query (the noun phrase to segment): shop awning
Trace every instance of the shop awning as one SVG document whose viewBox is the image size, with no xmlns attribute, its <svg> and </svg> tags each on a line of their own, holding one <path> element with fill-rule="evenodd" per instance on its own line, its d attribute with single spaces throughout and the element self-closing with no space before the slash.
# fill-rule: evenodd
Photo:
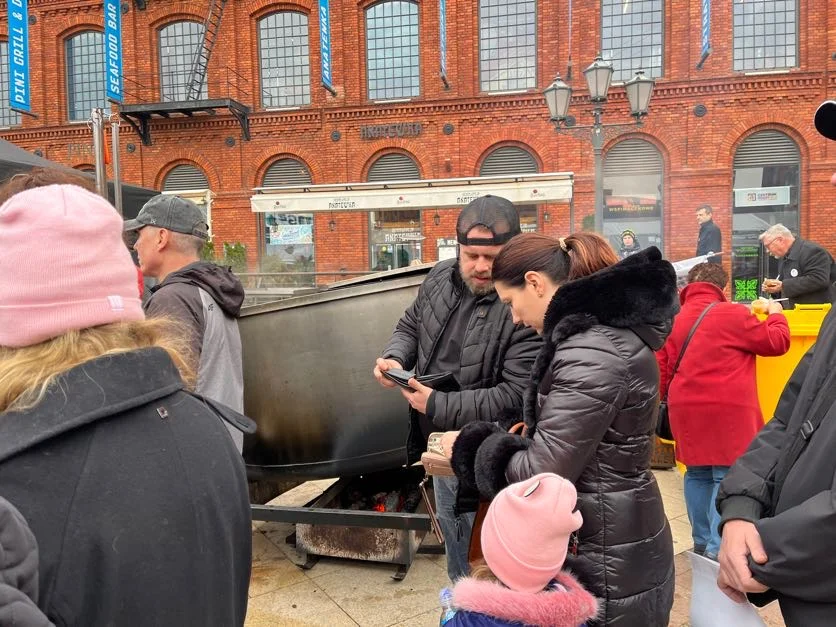
<svg viewBox="0 0 836 627">
<path fill-rule="evenodd" d="M 368 211 L 388 209 L 419 209 L 463 206 L 480 196 L 491 194 L 504 197 L 519 205 L 550 203 L 569 203 L 573 193 L 573 173 L 545 173 L 514 176 L 501 176 L 346 184 L 335 184 L 257 188 L 251 199 L 252 212 L 305 213 L 327 211 Z"/>
</svg>

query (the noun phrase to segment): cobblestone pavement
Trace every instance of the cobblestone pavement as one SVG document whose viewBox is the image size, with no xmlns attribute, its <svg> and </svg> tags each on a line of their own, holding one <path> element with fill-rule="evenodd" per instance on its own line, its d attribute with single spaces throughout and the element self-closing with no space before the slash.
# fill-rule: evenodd
<svg viewBox="0 0 836 627">
<path fill-rule="evenodd" d="M 285 540 L 293 532 L 293 525 L 257 522 L 253 526 L 253 569 L 246 627 L 356 626 L 369 627 L 437 627 L 439 618 L 438 591 L 448 584 L 444 556 L 418 554 L 404 580 L 399 582 L 391 578 L 395 570 L 391 565 L 327 558 L 323 558 L 309 571 L 295 565 L 304 561 L 302 555 Z M 689 524 L 682 492 L 682 479 L 677 471 L 656 471 L 673 535 L 676 558 L 676 591 L 670 626 L 687 627 L 691 585 L 690 565 L 684 552 L 692 547 Z M 300 506 L 314 498 L 329 486 L 333 479 L 306 483 L 283 494 L 271 503 Z M 761 610 L 761 616 L 769 627 L 784 627 L 777 604 L 773 604 Z"/>
</svg>

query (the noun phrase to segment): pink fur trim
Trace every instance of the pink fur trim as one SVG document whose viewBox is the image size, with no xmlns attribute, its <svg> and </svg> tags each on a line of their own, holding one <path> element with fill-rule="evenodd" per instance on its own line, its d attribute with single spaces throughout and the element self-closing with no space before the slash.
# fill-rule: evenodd
<svg viewBox="0 0 836 627">
<path fill-rule="evenodd" d="M 551 590 L 532 593 L 517 592 L 497 583 L 466 578 L 459 581 L 453 589 L 454 606 L 459 609 L 484 614 L 507 621 L 547 627 L 575 627 L 596 617 L 599 610 L 598 600 L 581 586 L 569 572 L 561 572 L 555 579 L 567 590 Z"/>
</svg>

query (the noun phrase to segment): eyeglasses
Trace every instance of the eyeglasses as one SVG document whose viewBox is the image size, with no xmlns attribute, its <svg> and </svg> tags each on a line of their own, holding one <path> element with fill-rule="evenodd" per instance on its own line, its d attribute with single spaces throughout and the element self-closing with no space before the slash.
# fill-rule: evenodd
<svg viewBox="0 0 836 627">
<path fill-rule="evenodd" d="M 763 245 L 767 250 L 771 247 L 773 243 L 782 238 L 781 236 L 777 236 L 768 241 L 763 241 Z"/>
</svg>

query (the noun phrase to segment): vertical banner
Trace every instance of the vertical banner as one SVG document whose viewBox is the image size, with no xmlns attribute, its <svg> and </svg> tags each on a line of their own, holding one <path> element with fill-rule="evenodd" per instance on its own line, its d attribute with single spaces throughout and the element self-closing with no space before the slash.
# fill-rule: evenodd
<svg viewBox="0 0 836 627">
<path fill-rule="evenodd" d="M 440 53 L 440 76 L 445 88 L 449 88 L 447 76 L 447 41 L 446 0 L 439 0 L 439 31 Z"/>
<path fill-rule="evenodd" d="M 104 0 L 104 32 L 106 67 L 106 97 L 112 102 L 119 104 L 123 103 L 122 56 L 121 15 L 121 5 L 120 0 Z"/>
<path fill-rule="evenodd" d="M 11 109 L 31 115 L 29 57 L 28 14 L 28 0 L 8 0 L 7 4 L 8 14 L 9 44 L 9 101 Z"/>
<path fill-rule="evenodd" d="M 711 52 L 710 40 L 711 20 L 711 0 L 701 0 L 702 9 L 701 32 L 701 57 L 696 67 L 697 69 L 701 69 Z"/>
<path fill-rule="evenodd" d="M 336 92 L 333 87 L 332 80 L 330 16 L 329 0 L 319 0 L 320 51 L 321 57 L 321 74 L 322 84 L 332 95 L 337 96 Z"/>
</svg>

